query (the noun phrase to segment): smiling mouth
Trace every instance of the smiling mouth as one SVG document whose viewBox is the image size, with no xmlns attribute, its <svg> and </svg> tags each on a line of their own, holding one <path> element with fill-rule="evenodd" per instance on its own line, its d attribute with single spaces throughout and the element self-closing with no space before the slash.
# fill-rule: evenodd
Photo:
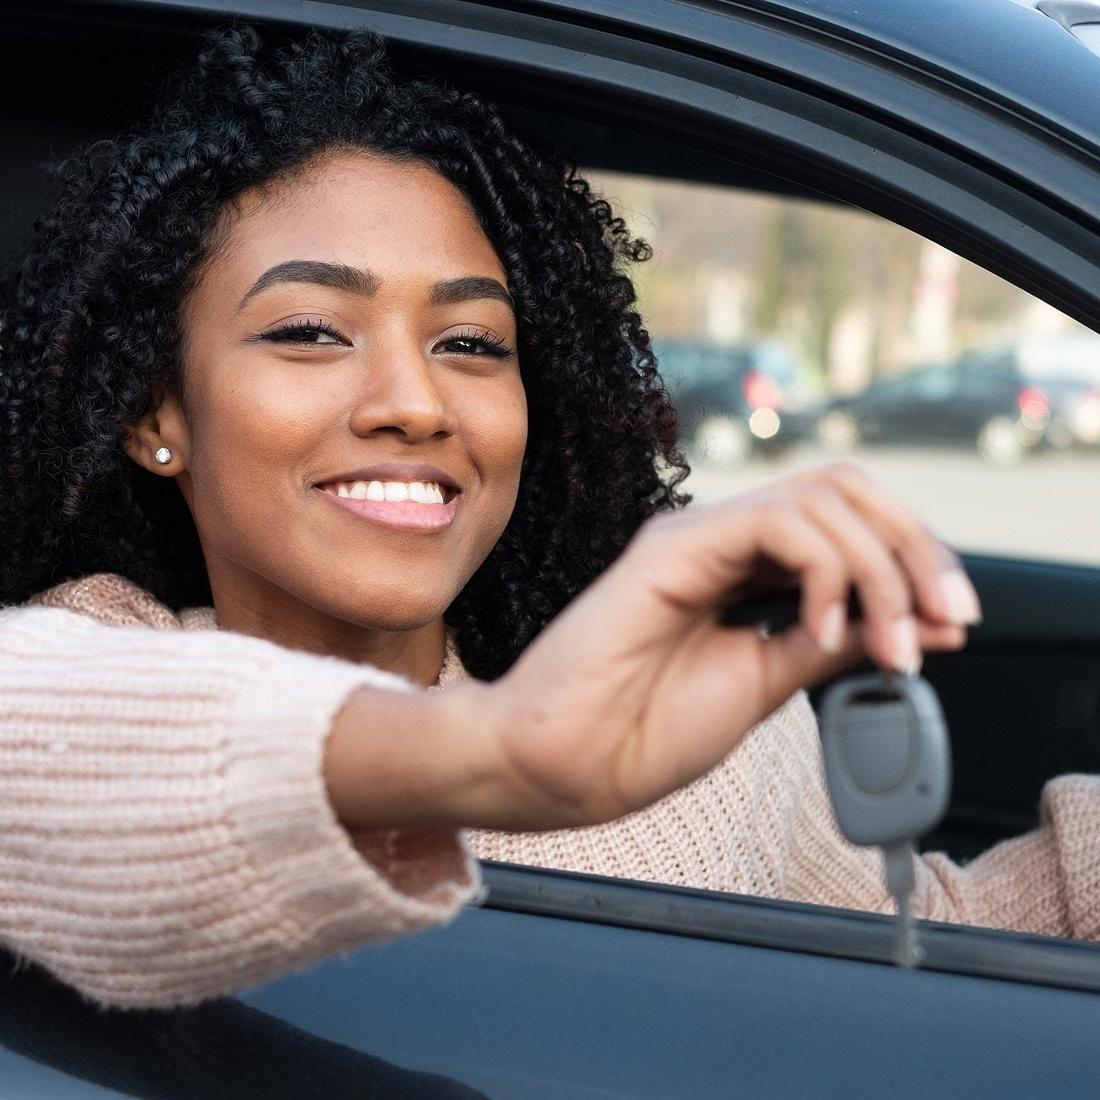
<svg viewBox="0 0 1100 1100">
<path fill-rule="evenodd" d="M 429 533 L 445 529 L 454 521 L 461 492 L 440 482 L 392 480 L 324 482 L 313 487 L 336 505 L 349 512 L 372 522 L 397 529 Z"/>
<path fill-rule="evenodd" d="M 394 480 L 359 480 L 331 482 L 318 487 L 343 499 L 366 500 L 374 502 L 410 502 L 420 504 L 445 504 L 458 493 L 451 487 L 438 482 Z"/>
</svg>

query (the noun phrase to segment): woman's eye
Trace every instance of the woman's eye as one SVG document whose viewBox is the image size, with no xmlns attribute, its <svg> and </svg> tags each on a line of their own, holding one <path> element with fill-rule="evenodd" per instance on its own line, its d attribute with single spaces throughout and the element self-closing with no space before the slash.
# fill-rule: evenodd
<svg viewBox="0 0 1100 1100">
<path fill-rule="evenodd" d="M 319 320 L 294 321 L 261 334 L 258 338 L 269 342 L 311 345 L 329 345 L 350 346 L 350 342 L 340 332 L 327 322 Z"/>
<path fill-rule="evenodd" d="M 448 337 L 437 346 L 437 350 L 471 356 L 487 356 L 503 359 L 510 358 L 514 350 L 503 340 L 489 333 L 462 333 Z"/>
</svg>

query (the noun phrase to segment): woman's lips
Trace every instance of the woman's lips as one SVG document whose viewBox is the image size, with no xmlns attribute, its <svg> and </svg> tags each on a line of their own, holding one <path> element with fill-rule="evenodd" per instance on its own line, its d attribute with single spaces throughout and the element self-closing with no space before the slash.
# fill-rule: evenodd
<svg viewBox="0 0 1100 1100">
<path fill-rule="evenodd" d="M 456 493 L 444 504 L 428 504 L 409 501 L 375 501 L 338 496 L 333 492 L 315 485 L 314 491 L 318 492 L 332 503 L 367 520 L 399 530 L 428 533 L 440 531 L 448 527 L 455 518 L 460 494 Z"/>
</svg>

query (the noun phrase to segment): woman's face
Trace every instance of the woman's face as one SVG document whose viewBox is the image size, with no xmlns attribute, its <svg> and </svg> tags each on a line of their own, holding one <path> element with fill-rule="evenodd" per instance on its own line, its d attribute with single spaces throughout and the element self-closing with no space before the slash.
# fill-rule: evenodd
<svg viewBox="0 0 1100 1100">
<path fill-rule="evenodd" d="M 405 632 L 437 621 L 501 536 L 516 500 L 527 429 L 526 405 L 516 351 L 516 325 L 503 267 L 466 200 L 454 186 L 426 166 L 351 152 L 329 155 L 286 180 L 242 198 L 220 246 L 184 305 L 184 406 L 162 405 L 159 426 L 179 468 L 178 479 L 195 519 L 220 616 L 298 618 L 303 629 L 324 633 L 326 617 L 359 627 Z"/>
</svg>

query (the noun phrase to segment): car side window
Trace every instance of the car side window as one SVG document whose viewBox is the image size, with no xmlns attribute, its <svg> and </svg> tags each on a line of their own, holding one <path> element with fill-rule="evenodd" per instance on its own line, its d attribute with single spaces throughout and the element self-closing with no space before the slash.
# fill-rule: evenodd
<svg viewBox="0 0 1100 1100">
<path fill-rule="evenodd" d="M 725 186 L 590 170 L 593 183 L 655 249 L 654 260 L 635 270 L 642 308 L 664 376 L 679 405 L 682 441 L 694 468 L 687 487 L 698 501 L 712 500 L 831 455 L 852 456 L 926 516 L 942 538 L 963 550 L 1087 564 L 1100 563 L 1100 509 L 1083 516 L 1079 503 L 1093 477 L 1100 446 L 1100 336 L 1023 291 L 908 229 L 845 205 Z"/>
</svg>

